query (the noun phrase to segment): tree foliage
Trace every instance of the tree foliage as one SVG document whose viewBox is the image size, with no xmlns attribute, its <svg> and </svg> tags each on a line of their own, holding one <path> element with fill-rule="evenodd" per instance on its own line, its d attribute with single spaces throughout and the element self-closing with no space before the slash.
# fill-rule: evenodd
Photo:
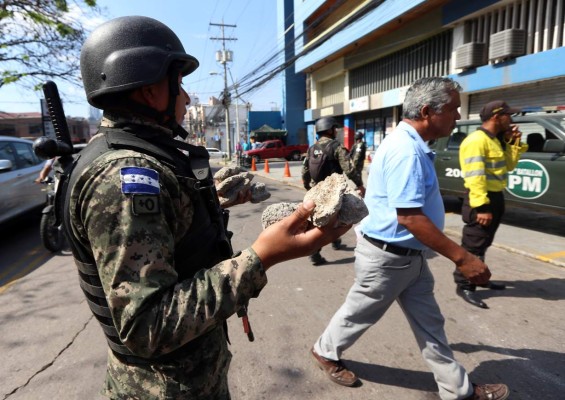
<svg viewBox="0 0 565 400">
<path fill-rule="evenodd" d="M 0 0 L 0 89 L 3 85 L 12 84 L 37 88 L 40 83 L 48 79 L 62 79 L 76 84 L 80 84 L 79 63 L 80 49 L 88 33 L 85 27 L 85 22 L 100 16 L 100 10 L 96 4 L 96 0 Z"/>
</svg>

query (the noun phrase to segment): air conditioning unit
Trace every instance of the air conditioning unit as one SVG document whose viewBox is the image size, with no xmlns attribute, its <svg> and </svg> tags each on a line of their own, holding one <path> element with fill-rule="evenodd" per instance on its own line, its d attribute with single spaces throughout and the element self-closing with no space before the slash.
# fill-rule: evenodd
<svg viewBox="0 0 565 400">
<path fill-rule="evenodd" d="M 471 42 L 462 45 L 456 48 L 456 58 L 455 69 L 467 69 L 487 64 L 486 49 L 486 43 Z"/>
<path fill-rule="evenodd" d="M 495 33 L 490 36 L 489 57 L 488 57 L 490 61 L 502 61 L 511 58 L 517 57 L 525 54 L 525 44 L 526 34 L 525 30 L 515 29 L 508 29 Z"/>
</svg>

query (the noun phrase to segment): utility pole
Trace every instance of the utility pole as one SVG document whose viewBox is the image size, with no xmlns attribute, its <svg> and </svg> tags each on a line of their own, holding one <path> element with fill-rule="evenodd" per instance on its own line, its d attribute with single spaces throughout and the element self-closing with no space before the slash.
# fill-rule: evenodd
<svg viewBox="0 0 565 400">
<path fill-rule="evenodd" d="M 236 137 L 239 143 L 240 130 L 239 119 L 239 95 L 237 90 L 237 86 L 238 86 L 234 80 L 230 70 L 228 69 L 233 85 L 236 97 L 235 99 L 235 103 L 236 107 L 235 106 L 236 114 Z"/>
<path fill-rule="evenodd" d="M 228 155 L 227 160 L 231 161 L 232 150 L 231 147 L 231 140 L 230 138 L 231 134 L 229 114 L 230 96 L 228 89 L 228 84 L 227 73 L 228 75 L 227 63 L 233 61 L 233 53 L 225 48 L 226 41 L 237 40 L 237 38 L 225 37 L 224 30 L 225 27 L 236 27 L 236 25 L 224 24 L 222 20 L 222 23 L 210 23 L 211 26 L 219 26 L 221 29 L 221 37 L 211 37 L 210 40 L 218 40 L 222 41 L 222 50 L 216 53 L 216 60 L 222 64 L 224 69 L 224 85 L 223 102 L 225 109 L 226 134 L 227 146 L 227 151 Z"/>
</svg>

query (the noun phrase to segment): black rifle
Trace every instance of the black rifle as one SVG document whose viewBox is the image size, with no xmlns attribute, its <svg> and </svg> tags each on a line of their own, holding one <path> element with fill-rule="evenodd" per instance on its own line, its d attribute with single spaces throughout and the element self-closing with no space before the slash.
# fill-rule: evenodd
<svg viewBox="0 0 565 400">
<path fill-rule="evenodd" d="M 34 143 L 34 152 L 40 157 L 48 159 L 55 157 L 59 157 L 58 161 L 63 168 L 72 163 L 73 146 L 70 135 L 65 115 L 62 104 L 56 84 L 52 81 L 47 81 L 42 86 L 48 110 L 56 135 L 56 139 L 44 137 L 38 138 Z"/>
</svg>

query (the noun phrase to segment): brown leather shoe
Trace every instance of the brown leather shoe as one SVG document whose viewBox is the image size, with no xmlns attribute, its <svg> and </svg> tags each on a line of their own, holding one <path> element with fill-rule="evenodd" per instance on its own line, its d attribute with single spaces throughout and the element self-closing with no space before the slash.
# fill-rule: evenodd
<svg viewBox="0 0 565 400">
<path fill-rule="evenodd" d="M 327 374 L 330 380 L 340 385 L 351 387 L 356 385 L 358 383 L 358 379 L 354 373 L 346 368 L 340 360 L 336 361 L 325 358 L 319 355 L 315 351 L 313 347 L 310 352 L 313 356 L 317 366 Z"/>
<path fill-rule="evenodd" d="M 473 384 L 474 392 L 471 396 L 468 397 L 464 400 L 503 400 L 507 399 L 510 393 L 508 387 L 504 384 Z"/>
</svg>

